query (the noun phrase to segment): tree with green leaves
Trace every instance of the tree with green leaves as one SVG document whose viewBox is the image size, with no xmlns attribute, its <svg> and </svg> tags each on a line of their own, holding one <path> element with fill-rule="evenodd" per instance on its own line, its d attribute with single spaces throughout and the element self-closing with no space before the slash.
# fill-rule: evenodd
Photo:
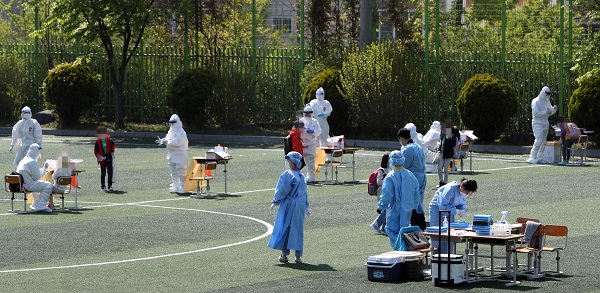
<svg viewBox="0 0 600 293">
<path fill-rule="evenodd" d="M 92 43 L 100 41 L 105 52 L 111 82 L 115 97 L 115 127 L 124 127 L 124 85 L 127 66 L 138 49 L 148 25 L 155 11 L 153 4 L 155 0 L 59 0 L 54 3 L 52 14 L 47 20 L 45 25 L 67 32 L 71 32 L 72 36 L 85 42 Z"/>
</svg>

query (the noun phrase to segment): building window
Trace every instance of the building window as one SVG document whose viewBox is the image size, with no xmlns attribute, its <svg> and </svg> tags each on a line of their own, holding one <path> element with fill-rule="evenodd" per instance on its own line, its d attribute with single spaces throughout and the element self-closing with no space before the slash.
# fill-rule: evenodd
<svg viewBox="0 0 600 293">
<path fill-rule="evenodd" d="M 276 30 L 281 31 L 284 33 L 291 33 L 291 18 L 273 18 L 273 29 Z"/>
</svg>

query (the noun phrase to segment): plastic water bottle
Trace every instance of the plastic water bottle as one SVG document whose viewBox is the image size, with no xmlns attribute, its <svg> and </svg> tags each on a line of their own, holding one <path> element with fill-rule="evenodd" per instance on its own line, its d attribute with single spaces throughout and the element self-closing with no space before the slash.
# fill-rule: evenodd
<svg viewBox="0 0 600 293">
<path fill-rule="evenodd" d="M 443 226 L 444 228 L 448 228 L 449 223 L 448 222 L 447 216 L 444 216 L 443 222 Z"/>
<path fill-rule="evenodd" d="M 508 211 L 502 211 L 502 214 L 500 222 L 503 224 L 507 224 L 507 217 Z"/>
</svg>

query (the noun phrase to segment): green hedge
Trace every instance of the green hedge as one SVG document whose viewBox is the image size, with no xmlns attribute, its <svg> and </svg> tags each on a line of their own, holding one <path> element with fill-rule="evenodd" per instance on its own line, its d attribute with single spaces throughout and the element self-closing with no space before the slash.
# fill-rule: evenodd
<svg viewBox="0 0 600 293">
<path fill-rule="evenodd" d="M 587 73 L 583 76 L 584 78 L 579 79 L 580 83 L 579 87 L 575 90 L 569 100 L 568 107 L 568 113 L 570 120 L 576 123 L 580 127 L 596 131 L 600 130 L 600 103 L 600 71 L 598 68 Z"/>
<path fill-rule="evenodd" d="M 516 93 L 507 81 L 499 77 L 492 74 L 477 74 L 469 79 L 462 88 L 456 101 L 459 115 L 463 123 L 468 129 L 472 129 L 482 142 L 492 142 L 506 129 L 509 119 L 515 115 L 517 110 L 517 98 Z"/>
<path fill-rule="evenodd" d="M 100 75 L 93 74 L 90 68 L 82 63 L 81 58 L 71 63 L 66 63 L 60 64 L 49 71 L 43 83 L 42 87 L 44 94 L 44 100 L 47 108 L 54 109 L 60 123 L 65 126 L 77 125 L 81 116 L 88 110 L 100 101 L 99 92 L 100 94 Z"/>
</svg>

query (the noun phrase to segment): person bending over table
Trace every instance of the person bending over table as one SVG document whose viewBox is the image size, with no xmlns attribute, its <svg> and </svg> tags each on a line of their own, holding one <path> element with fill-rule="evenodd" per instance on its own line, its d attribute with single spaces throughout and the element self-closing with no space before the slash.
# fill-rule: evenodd
<svg viewBox="0 0 600 293">
<path fill-rule="evenodd" d="M 478 187 L 476 181 L 463 178 L 460 180 L 451 182 L 437 189 L 437 190 L 429 205 L 429 218 L 430 226 L 441 226 L 441 219 L 439 219 L 439 210 L 449 210 L 451 215 L 447 222 L 453 222 L 456 215 L 465 218 L 467 214 L 467 199 L 475 193 Z M 432 241 L 432 245 L 436 248 L 441 248 L 440 253 L 447 253 L 447 246 L 445 245 L 440 246 L 438 241 Z"/>
</svg>

